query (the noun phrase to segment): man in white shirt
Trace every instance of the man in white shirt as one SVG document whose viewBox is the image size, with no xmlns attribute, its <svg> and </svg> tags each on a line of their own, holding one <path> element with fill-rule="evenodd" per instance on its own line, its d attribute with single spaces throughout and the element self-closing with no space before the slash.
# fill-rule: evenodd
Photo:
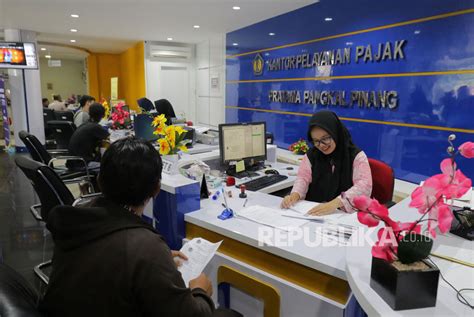
<svg viewBox="0 0 474 317">
<path fill-rule="evenodd" d="M 80 102 L 80 108 L 81 108 L 74 116 L 74 123 L 78 129 L 82 124 L 83 124 L 89 121 L 90 118 L 89 113 L 89 109 L 91 105 L 95 102 L 95 98 L 91 96 L 85 95 L 83 96 L 82 96 L 79 102 Z"/>
<path fill-rule="evenodd" d="M 48 108 L 53 110 L 56 111 L 67 111 L 67 109 L 64 102 L 63 103 L 60 95 L 53 95 L 53 102 L 48 105 Z"/>
</svg>

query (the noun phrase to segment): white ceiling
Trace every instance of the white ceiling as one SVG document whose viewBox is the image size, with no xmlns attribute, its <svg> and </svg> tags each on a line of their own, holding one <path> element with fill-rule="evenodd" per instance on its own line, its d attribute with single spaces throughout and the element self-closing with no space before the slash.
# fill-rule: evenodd
<svg viewBox="0 0 474 317">
<path fill-rule="evenodd" d="M 199 43 L 215 35 L 232 31 L 304 6 L 319 1 L 315 0 L 0 0 L 0 29 L 15 28 L 38 31 L 38 41 L 62 44 L 71 44 L 69 39 L 76 39 L 76 45 L 94 52 L 104 52 L 117 53 L 123 51 L 134 43 L 141 40 L 158 41 L 166 41 L 168 37 L 172 37 L 174 42 L 187 43 Z M 72 13 L 79 14 L 81 18 L 75 19 L 70 17 Z M 232 10 L 232 6 L 241 6 L 239 11 Z M 79 29 L 78 33 L 70 33 L 71 28 Z M 194 29 L 192 25 L 200 25 L 200 29 Z"/>
</svg>

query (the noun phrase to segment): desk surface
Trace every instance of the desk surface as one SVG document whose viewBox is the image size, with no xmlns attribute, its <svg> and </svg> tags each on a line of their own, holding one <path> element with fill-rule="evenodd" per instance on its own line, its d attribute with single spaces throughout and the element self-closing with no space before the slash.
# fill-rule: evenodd
<svg viewBox="0 0 474 317">
<path fill-rule="evenodd" d="M 456 293 L 440 278 L 437 299 L 437 305 L 431 308 L 411 310 L 393 311 L 385 302 L 370 286 L 371 258 L 371 247 L 369 245 L 359 248 L 347 248 L 346 266 L 347 279 L 354 294 L 366 313 L 370 316 L 472 316 L 472 310 L 458 301 L 456 297 Z M 465 288 L 474 288 L 474 269 L 434 257 L 432 259 L 440 269 L 445 278 L 458 289 Z M 448 233 L 444 235 L 440 235 L 435 239 L 433 251 L 441 254 L 442 251 L 435 251 L 439 247 L 452 252 L 450 254 L 442 253 L 451 257 L 470 255 L 470 262 L 474 264 L 474 242 L 463 239 Z M 393 219 L 404 221 L 413 221 L 419 214 L 408 206 L 410 198 L 404 200 L 390 209 L 390 214 Z M 471 302 L 474 300 L 474 296 L 472 292 L 467 292 L 462 294 Z"/>
<path fill-rule="evenodd" d="M 185 215 L 185 221 L 215 232 L 238 241 L 287 259 L 300 264 L 345 280 L 346 279 L 345 268 L 345 256 L 347 247 L 334 245 L 330 246 L 320 246 L 316 247 L 306 243 L 305 239 L 297 239 L 293 244 L 289 244 L 285 246 L 279 246 L 259 245 L 259 228 L 266 227 L 257 223 L 239 217 L 230 219 L 224 221 L 217 218 L 224 208 L 221 205 L 222 201 L 213 201 L 209 199 L 201 201 L 201 210 L 199 210 Z M 275 208 L 279 208 L 281 198 L 263 193 L 257 192 L 248 192 L 248 199 L 247 206 L 258 205 Z M 228 199 L 229 206 L 238 213 L 243 207 L 244 199 L 238 198 L 238 191 L 234 188 L 230 188 L 233 192 L 233 198 Z M 313 223 L 307 223 L 301 228 L 308 233 L 306 238 L 314 242 L 316 239 L 316 229 L 319 224 Z M 358 226 L 356 214 L 341 214 L 338 222 Z M 275 235 L 288 233 L 281 230 L 275 229 Z"/>
</svg>

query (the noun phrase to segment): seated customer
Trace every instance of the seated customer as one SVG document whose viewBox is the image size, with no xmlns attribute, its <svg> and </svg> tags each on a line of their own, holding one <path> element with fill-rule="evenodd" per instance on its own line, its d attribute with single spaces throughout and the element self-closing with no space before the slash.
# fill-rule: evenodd
<svg viewBox="0 0 474 317">
<path fill-rule="evenodd" d="M 48 106 L 48 108 L 53 110 L 56 111 L 66 111 L 67 109 L 65 104 L 62 100 L 60 95 L 53 95 L 53 102 L 51 102 Z"/>
<path fill-rule="evenodd" d="M 91 96 L 85 95 L 83 96 L 82 96 L 79 102 L 80 104 L 80 110 L 75 113 L 74 118 L 74 123 L 78 129 L 81 125 L 89 121 L 90 116 L 89 115 L 89 109 L 91 105 L 95 102 L 95 98 Z"/>
<path fill-rule="evenodd" d="M 90 168 L 98 168 L 100 159 L 100 146 L 103 141 L 108 138 L 109 134 L 107 130 L 98 124 L 105 114 L 105 109 L 100 103 L 95 103 L 90 106 L 89 113 L 90 118 L 88 122 L 81 125 L 72 135 L 69 145 L 69 151 L 70 155 L 82 157 L 88 164 Z M 68 168 L 81 167 L 80 162 L 69 160 L 67 164 Z"/>
<path fill-rule="evenodd" d="M 212 287 L 208 278 L 203 274 L 190 282 L 190 288 L 186 287 L 173 257 L 177 256 L 185 259 L 182 253 L 170 250 L 162 237 L 148 224 L 141 219 L 144 208 L 160 191 L 162 161 L 156 149 L 148 142 L 134 138 L 126 138 L 115 142 L 106 151 L 101 162 L 99 182 L 104 196 L 83 207 L 60 206 L 52 210 L 48 216 L 47 227 L 52 234 L 55 243 L 55 247 L 49 284 L 40 307 L 46 316 L 112 316 L 116 317 L 123 316 L 213 316 L 214 306 L 211 299 Z"/>
</svg>

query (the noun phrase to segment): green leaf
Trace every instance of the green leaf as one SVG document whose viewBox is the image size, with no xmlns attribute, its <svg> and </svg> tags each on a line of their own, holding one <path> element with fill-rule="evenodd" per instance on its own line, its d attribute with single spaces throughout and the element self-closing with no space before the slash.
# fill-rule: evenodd
<svg viewBox="0 0 474 317">
<path fill-rule="evenodd" d="M 398 245 L 398 258 L 402 263 L 407 264 L 413 263 L 421 260 L 427 258 L 431 251 L 433 246 L 433 241 L 430 237 L 412 232 L 408 233 L 410 234 L 405 235 Z"/>
</svg>

